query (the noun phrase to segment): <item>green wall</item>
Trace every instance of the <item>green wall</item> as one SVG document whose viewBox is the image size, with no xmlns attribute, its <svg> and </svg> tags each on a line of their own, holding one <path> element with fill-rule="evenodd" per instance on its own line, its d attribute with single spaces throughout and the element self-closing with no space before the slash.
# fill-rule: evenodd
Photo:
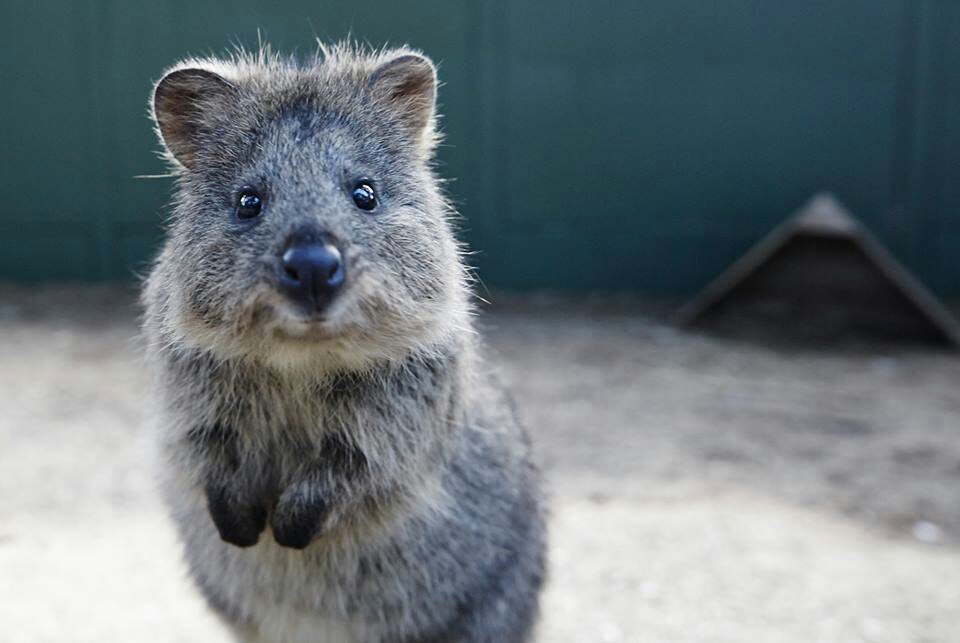
<svg viewBox="0 0 960 643">
<path fill-rule="evenodd" d="M 142 270 L 155 247 L 171 182 L 132 178 L 164 171 L 146 115 L 148 88 L 165 66 L 186 55 L 221 51 L 232 42 L 256 45 L 257 29 L 282 50 L 312 51 L 314 38 L 335 39 L 350 33 L 373 44 L 409 42 L 440 61 L 447 144 L 442 150 L 442 171 L 465 218 L 464 236 L 474 247 L 481 277 L 489 287 L 631 289 L 658 295 L 683 295 L 696 289 L 815 191 L 831 189 L 937 292 L 960 295 L 960 5 L 954 0 L 724 0 L 522 0 L 334 1 L 254 2 L 250 0 L 72 0 L 3 1 L 6 53 L 0 73 L 2 84 L 0 157 L 7 204 L 0 216 L 0 280 L 125 279 Z"/>
</svg>

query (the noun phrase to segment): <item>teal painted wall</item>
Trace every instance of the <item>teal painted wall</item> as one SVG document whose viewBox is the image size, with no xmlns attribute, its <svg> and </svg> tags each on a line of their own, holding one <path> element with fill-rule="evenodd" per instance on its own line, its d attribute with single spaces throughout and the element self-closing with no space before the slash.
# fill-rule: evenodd
<svg viewBox="0 0 960 643">
<path fill-rule="evenodd" d="M 246 0 L 72 0 L 3 0 L 6 54 L 0 70 L 2 133 L 0 156 L 7 206 L 0 215 L 0 280 L 127 279 L 145 266 L 157 243 L 170 181 L 132 178 L 164 171 L 146 115 L 148 89 L 165 66 L 186 55 L 223 51 L 233 41 L 255 46 L 258 28 L 279 49 L 312 52 L 314 38 L 337 39 L 349 34 L 375 44 L 409 42 L 440 61 L 446 146 L 441 150 L 442 174 L 456 179 L 449 187 L 465 218 L 463 235 L 474 247 L 481 278 L 490 287 L 633 290 L 656 295 L 690 294 L 817 190 L 830 189 L 871 227 L 909 267 L 941 294 L 960 295 L 960 8 L 955 0 L 809 0 L 805 2 L 673 0 L 431 0 L 419 2 L 320 0 L 269 3 Z"/>
</svg>

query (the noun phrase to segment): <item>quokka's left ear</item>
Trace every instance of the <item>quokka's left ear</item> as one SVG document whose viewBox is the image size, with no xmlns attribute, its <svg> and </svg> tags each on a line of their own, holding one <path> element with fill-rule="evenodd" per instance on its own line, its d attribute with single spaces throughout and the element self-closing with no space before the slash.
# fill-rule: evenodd
<svg viewBox="0 0 960 643">
<path fill-rule="evenodd" d="M 431 60 L 423 55 L 410 53 L 397 56 L 383 63 L 372 72 L 368 81 L 368 88 L 377 99 L 384 101 L 391 108 L 399 111 L 402 122 L 416 143 L 429 150 L 435 136 L 435 109 L 437 93 L 437 76 L 435 66 Z"/>
<path fill-rule="evenodd" d="M 222 76 L 208 69 L 188 67 L 175 69 L 166 74 L 155 87 L 151 102 L 151 110 L 161 141 L 173 159 L 181 165 L 189 168 L 195 160 L 197 153 L 204 145 L 204 137 L 213 122 L 222 118 L 232 104 L 236 102 L 238 94 L 237 88 Z"/>
</svg>

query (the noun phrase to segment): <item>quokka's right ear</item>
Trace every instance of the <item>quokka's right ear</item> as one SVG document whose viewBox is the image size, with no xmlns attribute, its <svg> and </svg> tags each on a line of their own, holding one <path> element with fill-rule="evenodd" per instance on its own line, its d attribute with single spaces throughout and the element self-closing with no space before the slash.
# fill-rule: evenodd
<svg viewBox="0 0 960 643">
<path fill-rule="evenodd" d="M 197 151 L 203 140 L 203 135 L 237 98 L 238 92 L 237 87 L 221 76 L 209 70 L 197 68 L 183 68 L 169 72 L 157 83 L 152 96 L 152 114 L 161 140 L 172 158 L 183 166 L 189 168 L 196 157 Z"/>
<path fill-rule="evenodd" d="M 399 114 L 403 125 L 418 145 L 430 152 L 437 139 L 435 132 L 435 108 L 437 96 L 437 75 L 435 66 L 431 60 L 422 54 L 414 53 L 401 53 L 385 61 L 370 74 L 368 86 L 374 95 Z"/>
</svg>

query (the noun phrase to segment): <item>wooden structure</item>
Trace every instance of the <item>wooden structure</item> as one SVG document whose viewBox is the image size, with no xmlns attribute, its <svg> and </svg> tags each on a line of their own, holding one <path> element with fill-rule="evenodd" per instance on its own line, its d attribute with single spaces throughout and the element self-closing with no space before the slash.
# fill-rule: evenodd
<svg viewBox="0 0 960 643">
<path fill-rule="evenodd" d="M 727 334 L 773 335 L 790 339 L 828 341 L 850 338 L 910 340 L 945 343 L 960 347 L 960 326 L 932 294 L 915 278 L 831 195 L 824 193 L 816 195 L 806 206 L 764 238 L 679 311 L 676 320 L 680 325 L 697 325 Z"/>
</svg>

